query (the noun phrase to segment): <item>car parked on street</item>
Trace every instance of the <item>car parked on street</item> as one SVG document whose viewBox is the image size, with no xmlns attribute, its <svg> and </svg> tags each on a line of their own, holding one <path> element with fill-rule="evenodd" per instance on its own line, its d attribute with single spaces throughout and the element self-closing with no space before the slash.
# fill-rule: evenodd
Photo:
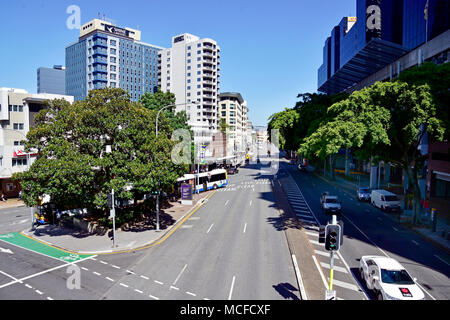
<svg viewBox="0 0 450 320">
<path fill-rule="evenodd" d="M 230 175 L 237 174 L 239 171 L 237 167 L 236 167 L 231 166 L 227 168 L 227 174 L 232 174 Z"/>
<path fill-rule="evenodd" d="M 395 194 L 385 190 L 372 190 L 371 195 L 371 200 L 370 200 L 372 205 L 379 208 L 383 211 L 397 211 L 397 212 L 401 210 L 400 201 L 396 195 Z"/>
<path fill-rule="evenodd" d="M 302 172 L 306 172 L 307 170 L 306 171 L 306 166 L 301 163 L 298 165 L 298 170 Z"/>
<path fill-rule="evenodd" d="M 425 296 L 423 292 L 416 283 L 417 279 L 411 277 L 404 267 L 397 260 L 383 256 L 362 256 L 360 260 L 360 265 L 359 270 L 361 279 L 365 282 L 368 289 L 374 292 L 378 300 L 424 300 Z"/>
<path fill-rule="evenodd" d="M 342 211 L 341 203 L 338 198 L 337 196 L 331 195 L 327 192 L 323 192 L 320 199 L 321 206 L 324 213 L 329 214 L 340 214 Z"/>
<path fill-rule="evenodd" d="M 371 198 L 371 192 L 369 188 L 367 187 L 359 187 L 357 191 L 357 197 L 359 201 L 365 201 L 369 202 Z"/>
</svg>

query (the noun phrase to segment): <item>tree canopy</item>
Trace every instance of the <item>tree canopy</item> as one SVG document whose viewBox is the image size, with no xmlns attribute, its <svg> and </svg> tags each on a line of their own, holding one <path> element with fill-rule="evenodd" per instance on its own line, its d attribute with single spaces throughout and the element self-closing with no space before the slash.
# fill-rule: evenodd
<svg viewBox="0 0 450 320">
<path fill-rule="evenodd" d="M 70 104 L 64 100 L 53 100 L 48 102 L 48 108 L 41 110 L 35 118 L 36 126 L 27 133 L 26 150 L 37 149 L 39 156 L 27 172 L 14 174 L 13 179 L 21 181 L 24 201 L 28 205 L 36 205 L 38 197 L 47 194 L 58 208 L 87 208 L 107 212 L 107 194 L 114 188 L 116 196 L 125 199 L 139 199 L 144 194 L 156 190 L 163 190 L 170 187 L 187 169 L 185 165 L 175 165 L 170 158 L 172 147 L 177 143 L 170 140 L 174 122 L 164 114 L 160 114 L 158 140 L 155 135 L 156 110 L 145 108 L 140 103 L 130 102 L 130 97 L 124 90 L 107 88 L 90 91 L 86 99 Z"/>
</svg>

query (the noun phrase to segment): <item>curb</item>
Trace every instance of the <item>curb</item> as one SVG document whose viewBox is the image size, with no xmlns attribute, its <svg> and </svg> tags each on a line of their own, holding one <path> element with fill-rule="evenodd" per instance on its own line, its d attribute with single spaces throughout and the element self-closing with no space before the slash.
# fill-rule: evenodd
<svg viewBox="0 0 450 320">
<path fill-rule="evenodd" d="M 70 253 L 76 254 L 91 255 L 97 255 L 116 254 L 132 252 L 141 250 L 146 249 L 161 243 L 164 241 L 174 232 L 192 215 L 201 207 L 214 195 L 216 190 L 209 195 L 203 198 L 198 200 L 197 204 L 189 210 L 181 217 L 171 226 L 161 234 L 161 236 L 157 238 L 146 244 L 133 247 L 125 249 L 115 249 L 99 251 L 80 251 L 72 250 L 60 247 L 56 245 L 36 238 L 32 236 L 25 233 L 25 230 L 19 233 L 33 240 L 54 248 Z"/>
</svg>

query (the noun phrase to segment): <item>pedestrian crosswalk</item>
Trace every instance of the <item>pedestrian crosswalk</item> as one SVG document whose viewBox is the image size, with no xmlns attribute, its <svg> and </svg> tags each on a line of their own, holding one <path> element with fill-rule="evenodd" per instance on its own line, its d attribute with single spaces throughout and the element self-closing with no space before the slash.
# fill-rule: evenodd
<svg viewBox="0 0 450 320">
<path fill-rule="evenodd" d="M 283 188 L 287 196 L 288 201 L 292 209 L 295 213 L 302 226 L 309 241 L 313 248 L 315 257 L 318 261 L 317 267 L 324 281 L 325 288 L 330 284 L 330 252 L 325 250 L 323 243 L 319 243 L 319 231 L 320 223 L 312 210 L 306 201 L 302 193 L 294 180 L 289 175 L 280 179 Z M 358 286 L 350 270 L 340 254 L 334 254 L 333 279 L 333 290 L 336 290 L 337 296 L 339 300 L 343 299 L 348 300 L 363 299 L 367 298 L 362 290 Z"/>
</svg>

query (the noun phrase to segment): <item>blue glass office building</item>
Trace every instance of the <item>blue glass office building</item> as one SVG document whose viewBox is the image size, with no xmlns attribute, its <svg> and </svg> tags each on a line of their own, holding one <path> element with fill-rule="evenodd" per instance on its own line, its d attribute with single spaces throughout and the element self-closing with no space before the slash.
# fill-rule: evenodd
<svg viewBox="0 0 450 320">
<path fill-rule="evenodd" d="M 425 20 L 425 9 L 427 0 L 357 0 L 356 17 L 344 17 L 339 24 L 332 29 L 330 36 L 326 39 L 323 51 L 323 63 L 318 70 L 318 91 L 330 94 L 341 92 L 399 58 L 406 53 L 415 48 L 441 34 L 449 29 L 449 10 L 450 2 L 446 0 L 428 0 L 428 6 L 427 14 L 428 20 Z"/>
<path fill-rule="evenodd" d="M 37 93 L 45 93 L 58 94 L 65 95 L 65 69 L 61 66 L 56 65 L 52 68 L 41 67 L 37 69 Z"/>
<path fill-rule="evenodd" d="M 132 100 L 137 101 L 146 92 L 156 92 L 158 83 L 158 51 L 163 48 L 140 42 L 140 31 L 128 28 L 120 28 L 104 20 L 95 19 L 80 27 L 80 36 L 78 41 L 66 47 L 66 94 L 75 96 L 75 100 L 81 100 L 85 98 L 89 90 L 110 87 L 119 87 L 129 92 Z"/>
</svg>

